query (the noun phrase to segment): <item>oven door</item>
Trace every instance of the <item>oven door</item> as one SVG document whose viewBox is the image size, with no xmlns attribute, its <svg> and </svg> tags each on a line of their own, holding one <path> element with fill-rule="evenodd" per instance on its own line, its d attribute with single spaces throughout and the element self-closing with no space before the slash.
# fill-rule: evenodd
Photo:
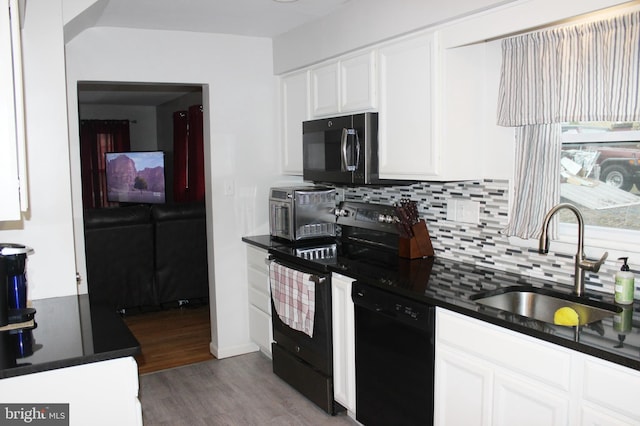
<svg viewBox="0 0 640 426">
<path fill-rule="evenodd" d="M 274 341 L 283 349 L 291 353 L 326 374 L 332 374 L 332 369 L 331 298 L 330 275 L 322 274 L 277 260 L 276 263 L 291 269 L 311 274 L 315 282 L 315 313 L 312 337 L 301 331 L 296 330 L 290 327 L 281 320 L 277 313 L 273 299 L 273 294 L 271 299 L 273 334 Z"/>
<path fill-rule="evenodd" d="M 313 275 L 315 283 L 315 312 L 312 337 L 305 333 L 291 328 L 280 319 L 276 310 L 273 295 L 271 299 L 273 335 L 274 343 L 272 344 L 273 372 L 329 414 L 334 414 L 342 408 L 335 403 L 333 397 L 332 340 L 330 275 L 310 270 L 278 260 L 279 264 L 286 267 Z"/>
</svg>

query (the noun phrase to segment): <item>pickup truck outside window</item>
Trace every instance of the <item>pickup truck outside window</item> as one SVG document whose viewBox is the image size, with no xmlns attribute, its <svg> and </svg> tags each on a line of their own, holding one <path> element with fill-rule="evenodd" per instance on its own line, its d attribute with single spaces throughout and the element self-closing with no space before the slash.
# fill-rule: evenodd
<svg viewBox="0 0 640 426">
<path fill-rule="evenodd" d="M 579 208 L 585 217 L 585 223 L 603 227 L 633 230 L 640 230 L 640 123 L 588 122 L 590 123 L 565 123 L 562 130 L 561 189 L 561 201 L 573 203 Z M 573 223 L 575 218 L 570 214 L 564 214 L 560 216 L 560 222 Z"/>
</svg>

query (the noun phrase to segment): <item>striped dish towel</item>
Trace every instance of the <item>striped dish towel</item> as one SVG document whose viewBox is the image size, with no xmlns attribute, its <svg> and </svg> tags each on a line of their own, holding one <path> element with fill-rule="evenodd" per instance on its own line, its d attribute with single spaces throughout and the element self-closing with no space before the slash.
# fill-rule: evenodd
<svg viewBox="0 0 640 426">
<path fill-rule="evenodd" d="M 272 262 L 270 269 L 270 281 L 272 297 L 277 314 L 283 323 L 296 330 L 303 332 L 313 338 L 313 331 L 315 311 L 315 283 L 310 280 L 311 275 Z"/>
</svg>

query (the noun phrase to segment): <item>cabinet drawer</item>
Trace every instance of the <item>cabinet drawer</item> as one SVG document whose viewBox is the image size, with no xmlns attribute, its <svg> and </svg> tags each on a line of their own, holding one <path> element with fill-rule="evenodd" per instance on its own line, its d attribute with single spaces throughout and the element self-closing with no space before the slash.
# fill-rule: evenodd
<svg viewBox="0 0 640 426">
<path fill-rule="evenodd" d="M 438 317 L 436 323 L 436 333 L 438 343 L 443 343 L 458 347 L 475 355 L 486 359 L 494 363 L 565 391 L 569 391 L 570 383 L 571 353 L 549 343 L 487 323 L 442 309 L 438 309 Z"/>
<path fill-rule="evenodd" d="M 271 310 L 270 299 L 270 295 L 257 291 L 253 288 L 249 288 L 248 299 L 249 297 L 249 303 L 254 306 L 266 313 L 270 314 Z"/>
<path fill-rule="evenodd" d="M 266 251 L 262 249 L 256 248 L 254 246 L 246 245 L 247 260 L 247 264 L 255 269 L 265 271 L 263 272 L 268 273 L 268 267 L 265 262 L 268 257 L 268 255 Z"/>
<path fill-rule="evenodd" d="M 247 278 L 249 283 L 249 287 L 255 289 L 255 290 L 268 295 L 270 293 L 269 278 L 263 271 L 257 270 L 251 267 L 247 267 Z"/>
<path fill-rule="evenodd" d="M 258 309 L 253 306 L 249 306 L 249 320 L 250 336 L 251 340 L 258 344 L 263 352 L 265 352 L 270 355 L 271 353 L 272 329 L 271 324 L 271 316 Z"/>
</svg>

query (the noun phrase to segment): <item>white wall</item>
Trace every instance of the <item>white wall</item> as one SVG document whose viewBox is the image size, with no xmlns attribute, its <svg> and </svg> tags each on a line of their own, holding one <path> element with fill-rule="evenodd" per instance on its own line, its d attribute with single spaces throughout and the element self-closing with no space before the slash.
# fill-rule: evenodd
<svg viewBox="0 0 640 426">
<path fill-rule="evenodd" d="M 413 31 L 433 26 L 457 17 L 480 11 L 496 5 L 512 2 L 516 0 L 404 0 L 400 2 L 392 0 L 351 0 L 344 8 L 321 19 L 290 31 L 274 38 L 274 69 L 277 75 L 331 57 Z"/>
<path fill-rule="evenodd" d="M 34 248 L 35 254 L 29 257 L 27 266 L 29 299 L 38 299 L 76 294 L 75 270 L 70 184 L 64 52 L 61 0 L 29 0 L 26 5 L 23 39 L 27 150 L 30 210 L 22 220 L 14 222 L 0 222 L 0 241 L 22 243 Z"/>
<path fill-rule="evenodd" d="M 624 0 L 450 0 L 445 2 L 437 0 L 404 0 L 400 2 L 392 0 L 351 0 L 344 8 L 332 14 L 278 36 L 274 38 L 274 70 L 277 75 L 391 38 L 421 29 L 442 27 L 450 22 L 462 22 L 460 26 L 449 33 L 444 39 L 445 47 L 457 46 L 489 39 L 524 29 L 548 24 L 560 19 L 622 3 L 630 3 Z M 491 8 L 502 11 L 497 19 L 484 19 Z M 471 24 L 464 23 L 468 18 Z"/>
<path fill-rule="evenodd" d="M 178 32 L 101 28 L 92 28 L 83 32 L 67 44 L 67 74 L 69 111 L 77 110 L 76 87 L 77 81 L 102 81 L 204 84 L 203 101 L 205 108 L 205 168 L 209 259 L 212 329 L 212 352 L 219 358 L 254 350 L 248 335 L 248 307 L 245 268 L 245 252 L 241 237 L 250 234 L 267 233 L 267 191 L 279 168 L 275 137 L 275 80 L 272 74 L 272 51 L 270 39 Z M 78 124 L 77 117 L 69 116 L 73 185 L 74 218 L 77 233 L 82 229 L 79 181 Z M 224 194 L 225 183 L 233 187 L 233 194 Z M 77 238 L 78 246 L 84 242 Z"/>
</svg>

